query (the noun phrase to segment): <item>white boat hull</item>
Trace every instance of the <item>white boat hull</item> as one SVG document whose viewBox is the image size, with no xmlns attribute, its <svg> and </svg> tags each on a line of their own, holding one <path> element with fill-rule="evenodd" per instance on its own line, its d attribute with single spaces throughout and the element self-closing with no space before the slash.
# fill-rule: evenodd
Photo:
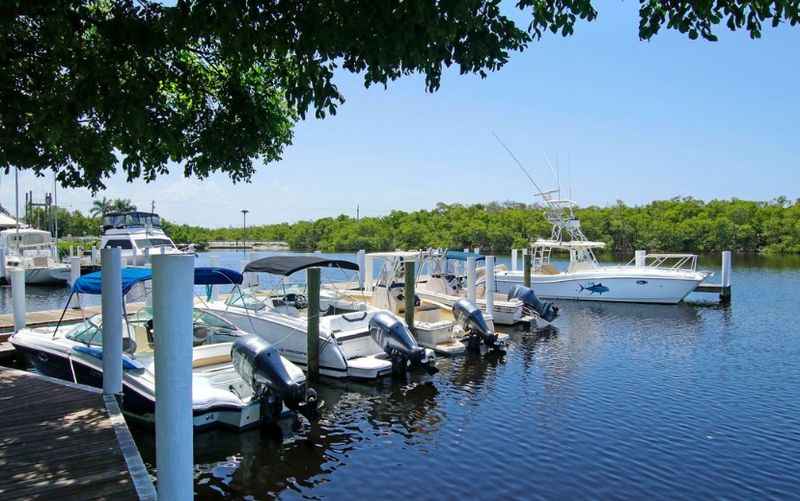
<svg viewBox="0 0 800 501">
<path fill-rule="evenodd" d="M 537 296 L 549 299 L 564 299 L 594 301 L 629 302 L 646 303 L 673 304 L 680 302 L 702 282 L 705 274 L 694 272 L 668 274 L 664 272 L 652 273 L 647 272 L 618 274 L 611 272 L 605 272 L 601 269 L 583 272 L 554 274 L 556 275 L 532 274 L 531 283 Z M 523 283 L 523 276 L 521 272 L 503 272 L 496 275 L 497 292 L 508 292 L 512 287 Z"/>
<path fill-rule="evenodd" d="M 69 267 L 63 266 L 56 266 L 47 268 L 25 268 L 25 283 L 31 285 L 46 285 L 63 284 L 68 282 L 70 273 Z M 8 267 L 6 279 L 9 284 L 11 280 L 11 272 L 16 268 Z"/>
</svg>

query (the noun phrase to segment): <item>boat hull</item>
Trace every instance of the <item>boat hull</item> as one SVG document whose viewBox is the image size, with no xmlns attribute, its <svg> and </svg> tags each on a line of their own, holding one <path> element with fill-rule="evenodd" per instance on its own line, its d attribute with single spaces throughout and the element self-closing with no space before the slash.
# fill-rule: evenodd
<svg viewBox="0 0 800 501">
<path fill-rule="evenodd" d="M 702 281 L 703 277 L 677 274 L 673 277 L 643 273 L 624 276 L 615 276 L 605 273 L 588 273 L 583 273 L 548 275 L 532 274 L 531 279 L 532 286 L 537 296 L 549 299 L 564 299 L 588 301 L 627 302 L 642 303 L 675 304 L 683 300 Z M 496 276 L 497 291 L 506 293 L 515 285 L 521 285 L 523 281 L 522 273 L 504 272 Z"/>
</svg>

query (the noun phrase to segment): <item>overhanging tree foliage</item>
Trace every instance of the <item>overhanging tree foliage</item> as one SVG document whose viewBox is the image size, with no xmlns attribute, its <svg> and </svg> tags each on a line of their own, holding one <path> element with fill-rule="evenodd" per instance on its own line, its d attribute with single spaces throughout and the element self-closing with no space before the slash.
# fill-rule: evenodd
<svg viewBox="0 0 800 501">
<path fill-rule="evenodd" d="M 485 74 L 503 67 L 512 51 L 519 51 L 546 32 L 572 35 L 578 20 L 593 21 L 598 15 L 590 0 L 519 0 L 516 6 L 532 15 L 526 31 L 501 12 L 499 0 L 285 0 L 179 0 L 172 6 L 149 0 L 67 0 L 39 1 L 11 0 L 0 3 L 0 167 L 30 169 L 39 174 L 52 170 L 64 186 L 102 189 L 104 180 L 121 165 L 130 180 L 143 177 L 147 182 L 166 172 L 169 159 L 183 164 L 184 175 L 203 178 L 216 171 L 226 172 L 234 181 L 250 180 L 257 158 L 267 163 L 278 160 L 292 139 L 293 122 L 311 112 L 318 118 L 334 113 L 344 99 L 333 81 L 337 68 L 362 75 L 366 85 L 382 84 L 412 73 L 424 74 L 426 90 L 437 91 L 444 67 L 456 66 L 461 73 Z M 691 38 L 717 39 L 712 29 L 723 22 L 732 30 L 743 29 L 758 38 L 764 23 L 799 22 L 800 0 L 728 0 L 676 1 L 640 0 L 640 39 L 650 39 L 663 26 L 686 33 Z"/>
</svg>

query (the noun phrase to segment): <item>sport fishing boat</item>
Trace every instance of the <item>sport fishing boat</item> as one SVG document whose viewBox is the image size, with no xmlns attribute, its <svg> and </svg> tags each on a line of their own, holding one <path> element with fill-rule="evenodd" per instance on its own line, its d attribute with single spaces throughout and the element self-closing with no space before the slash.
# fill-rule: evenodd
<svg viewBox="0 0 800 501">
<path fill-rule="evenodd" d="M 193 417 L 195 429 L 223 426 L 240 429 L 271 423 L 291 412 L 312 416 L 316 408 L 316 397 L 312 390 L 307 390 L 305 376 L 299 368 L 281 356 L 263 339 L 243 331 L 221 317 L 210 312 L 195 309 L 193 313 L 193 335 L 192 371 Z M 53 328 L 21 329 L 8 340 L 40 373 L 80 384 L 102 387 L 103 370 L 102 315 L 94 315 L 75 325 L 58 325 Z M 149 423 L 154 422 L 155 404 L 155 339 L 161 334 L 153 329 L 152 309 L 146 307 L 131 315 L 125 315 L 123 333 L 123 411 L 132 418 Z M 195 283 L 199 285 L 225 284 L 242 280 L 238 272 L 222 268 L 196 268 Z M 151 279 L 151 270 L 144 268 L 122 268 L 122 290 L 125 295 L 135 286 Z M 73 285 L 72 294 L 101 294 L 101 271 L 81 276 Z"/>
<path fill-rule="evenodd" d="M 680 302 L 712 273 L 697 270 L 697 256 L 693 254 L 647 254 L 642 252 L 625 265 L 599 265 L 593 250 L 603 248 L 605 243 L 589 241 L 582 232 L 579 221 L 574 214 L 574 201 L 551 198 L 552 191 L 538 194 L 544 198 L 545 217 L 552 224 L 551 239 L 538 239 L 531 244 L 531 284 L 538 296 L 543 298 L 672 304 Z M 496 273 L 497 291 L 510 292 L 513 288 L 523 284 L 523 270 L 503 270 Z M 569 263 L 566 270 L 558 270 L 550 260 L 553 250 L 569 253 Z"/>
<path fill-rule="evenodd" d="M 158 214 L 138 211 L 107 213 L 103 215 L 101 248 L 120 247 L 123 261 L 131 265 L 145 265 L 149 260 L 149 256 L 156 254 L 171 254 L 194 253 L 192 248 L 186 251 L 178 249 L 172 240 L 166 235 L 161 226 L 161 220 Z"/>
<path fill-rule="evenodd" d="M 11 272 L 15 269 L 21 268 L 25 270 L 25 278 L 26 284 L 37 285 L 63 285 L 69 280 L 70 270 L 68 265 L 58 262 L 58 254 L 55 243 L 49 231 L 21 227 L 0 231 L 0 247 L 6 248 L 6 261 L 5 265 L 6 273 L 5 279 L 10 282 Z"/>
<path fill-rule="evenodd" d="M 468 350 L 504 350 L 508 338 L 507 334 L 495 332 L 493 323 L 488 321 L 476 305 L 462 297 L 449 304 L 428 300 L 415 291 L 414 304 L 414 335 L 421 345 L 447 355 L 461 354 Z M 325 298 L 338 309 L 384 309 L 397 316 L 405 314 L 405 286 L 404 273 L 406 261 L 418 261 L 421 253 L 409 251 L 367 253 L 364 257 L 363 287 L 352 284 L 332 284 L 323 290 Z M 380 265 L 378 277 L 373 284 L 371 271 Z"/>
<path fill-rule="evenodd" d="M 351 308 L 337 309 L 337 298 L 321 297 L 319 316 L 319 358 L 320 374 L 333 378 L 373 379 L 418 368 L 435 373 L 435 353 L 420 346 L 404 324 L 388 311 L 371 308 Z M 307 367 L 308 301 L 303 284 L 289 284 L 288 279 L 292 275 L 310 268 L 337 268 L 341 270 L 358 270 L 358 266 L 352 262 L 316 256 L 290 255 L 263 258 L 247 263 L 243 273 L 265 273 L 279 278 L 279 285 L 273 290 L 235 287 L 231 293 L 217 300 L 202 301 L 198 308 L 215 314 L 234 324 L 239 328 L 258 335 L 270 343 L 287 359 L 302 367 Z"/>
<path fill-rule="evenodd" d="M 422 299 L 452 307 L 458 301 L 467 297 L 467 278 L 465 270 L 468 258 L 472 257 L 477 262 L 485 262 L 485 256 L 479 254 L 452 250 L 430 250 L 420 253 L 420 264 L 418 270 L 426 270 L 427 274 L 418 274 L 416 281 L 416 292 Z M 507 292 L 507 294 L 495 293 L 491 314 L 494 324 L 511 325 L 523 322 L 527 323 L 540 320 L 549 323 L 557 318 L 559 310 L 556 305 L 539 301 L 532 289 L 519 286 Z M 485 314 L 487 310 L 486 293 L 486 281 L 485 266 L 475 269 L 475 280 L 476 304 Z"/>
</svg>

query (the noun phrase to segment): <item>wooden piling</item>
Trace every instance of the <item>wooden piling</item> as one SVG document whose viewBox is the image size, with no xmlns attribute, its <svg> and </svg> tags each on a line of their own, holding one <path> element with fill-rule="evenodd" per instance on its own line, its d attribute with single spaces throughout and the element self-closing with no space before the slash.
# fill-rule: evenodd
<svg viewBox="0 0 800 501">
<path fill-rule="evenodd" d="M 320 268 L 307 268 L 307 275 L 308 311 L 307 314 L 307 377 L 309 382 L 316 383 L 319 381 L 319 326 L 320 304 Z"/>
<path fill-rule="evenodd" d="M 522 257 L 523 261 L 523 283 L 525 287 L 531 287 L 531 256 L 529 252 L 524 252 Z"/>
<path fill-rule="evenodd" d="M 414 327 L 415 297 L 415 262 L 411 260 L 407 260 L 404 262 L 405 272 L 405 282 L 404 286 L 405 302 L 405 320 L 408 327 L 413 333 Z"/>
</svg>

